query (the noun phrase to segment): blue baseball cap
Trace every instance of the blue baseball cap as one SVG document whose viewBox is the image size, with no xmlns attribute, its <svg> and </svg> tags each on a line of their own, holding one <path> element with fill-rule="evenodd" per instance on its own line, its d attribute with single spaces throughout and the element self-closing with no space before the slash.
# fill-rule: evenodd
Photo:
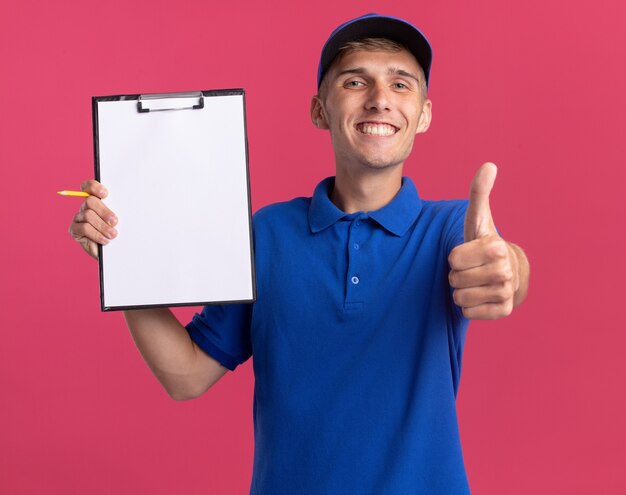
<svg viewBox="0 0 626 495">
<path fill-rule="evenodd" d="M 351 20 L 343 24 L 334 30 L 323 47 L 319 63 L 317 85 L 319 90 L 322 79 L 338 54 L 340 49 L 345 43 L 366 38 L 386 38 L 401 44 L 412 53 L 424 71 L 426 82 L 428 86 L 432 57 L 432 51 L 431 46 L 427 39 L 417 27 L 402 19 L 394 17 L 381 15 L 374 13 L 370 13 Z"/>
</svg>

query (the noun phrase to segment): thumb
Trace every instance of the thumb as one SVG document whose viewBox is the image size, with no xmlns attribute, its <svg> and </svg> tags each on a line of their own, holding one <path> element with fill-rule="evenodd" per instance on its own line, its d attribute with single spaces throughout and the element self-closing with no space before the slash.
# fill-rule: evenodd
<svg viewBox="0 0 626 495">
<path fill-rule="evenodd" d="M 465 218 L 464 235 L 464 241 L 469 242 L 484 236 L 497 233 L 490 210 L 489 197 L 495 181 L 497 173 L 497 168 L 495 164 L 488 162 L 482 165 L 474 177 L 470 190 L 469 203 Z"/>
</svg>

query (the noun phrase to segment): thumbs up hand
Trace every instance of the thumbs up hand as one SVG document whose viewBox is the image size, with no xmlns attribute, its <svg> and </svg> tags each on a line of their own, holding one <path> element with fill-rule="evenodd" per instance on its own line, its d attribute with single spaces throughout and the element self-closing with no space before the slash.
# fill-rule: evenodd
<svg viewBox="0 0 626 495">
<path fill-rule="evenodd" d="M 520 286 L 520 281 L 518 251 L 513 246 L 502 239 L 497 232 L 490 210 L 489 197 L 496 178 L 497 168 L 493 163 L 484 163 L 478 171 L 471 185 L 469 203 L 465 218 L 464 233 L 464 243 L 454 248 L 449 255 L 449 262 L 451 269 L 449 276 L 449 284 L 455 289 L 453 294 L 454 302 L 462 308 L 464 316 L 470 319 L 497 319 L 510 314 L 516 302 L 514 297 Z"/>
</svg>

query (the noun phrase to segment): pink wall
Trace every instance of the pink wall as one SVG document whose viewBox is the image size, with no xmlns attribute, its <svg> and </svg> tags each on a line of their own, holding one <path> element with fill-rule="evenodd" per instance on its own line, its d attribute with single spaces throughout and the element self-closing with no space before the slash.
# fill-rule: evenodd
<svg viewBox="0 0 626 495">
<path fill-rule="evenodd" d="M 226 377 L 204 397 L 184 404 L 170 400 L 144 365 L 127 332 L 121 315 L 99 312 L 97 265 L 71 241 L 66 229 L 81 201 L 56 196 L 57 189 L 78 188 L 82 180 L 93 176 L 91 95 L 239 87 L 247 89 L 250 164 L 254 210 L 272 201 L 310 194 L 319 179 L 333 173 L 333 159 L 327 134 L 314 129 L 308 118 L 309 98 L 314 92 L 318 52 L 328 33 L 345 19 L 382 8 L 375 2 L 275 2 L 126 1 L 122 2 L 3 0 L 0 4 L 0 196 L 2 203 L 0 365 L 0 494 L 248 493 L 252 457 L 252 376 L 250 362 Z M 595 2 L 459 0 L 444 2 L 386 1 L 383 12 L 408 18 L 424 29 L 435 47 L 431 84 L 435 118 L 429 132 L 418 139 L 406 169 L 425 198 L 465 197 L 476 168 L 489 159 L 501 167 L 492 198 L 492 210 L 501 233 L 526 248 L 533 269 L 531 293 L 525 305 L 507 320 L 470 325 L 458 405 L 468 475 L 475 494 L 626 494 L 626 398 L 624 352 L 625 210 L 624 206 L 626 5 L 622 0 Z M 193 311 L 188 308 L 176 311 L 186 323 Z"/>
</svg>

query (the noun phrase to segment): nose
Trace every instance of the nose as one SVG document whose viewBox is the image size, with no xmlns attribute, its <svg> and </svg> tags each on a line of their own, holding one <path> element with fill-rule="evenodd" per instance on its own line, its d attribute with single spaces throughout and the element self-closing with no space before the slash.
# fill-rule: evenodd
<svg viewBox="0 0 626 495">
<path fill-rule="evenodd" d="M 368 92 L 368 97 L 365 104 L 367 109 L 370 110 L 384 111 L 390 109 L 390 100 L 388 92 L 388 88 L 384 84 L 376 82 L 378 83 L 372 84 Z"/>
</svg>

